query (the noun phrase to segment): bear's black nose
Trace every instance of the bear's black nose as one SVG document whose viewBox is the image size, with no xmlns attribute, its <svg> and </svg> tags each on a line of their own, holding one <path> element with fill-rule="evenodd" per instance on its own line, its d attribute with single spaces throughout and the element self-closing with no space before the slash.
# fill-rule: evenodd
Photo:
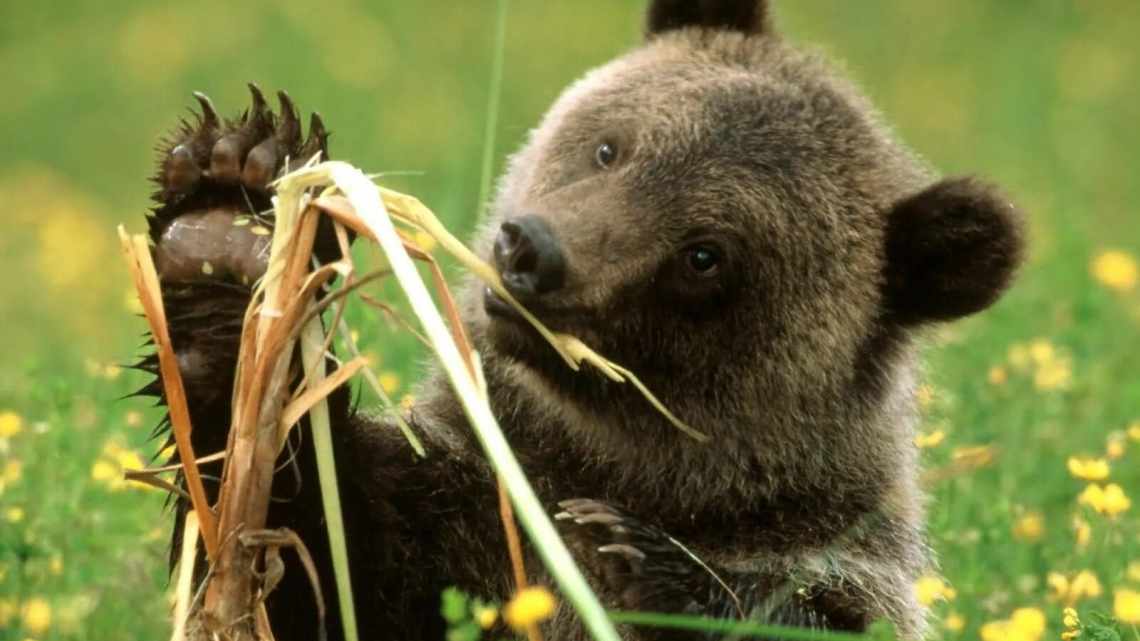
<svg viewBox="0 0 1140 641">
<path fill-rule="evenodd" d="M 522 299 L 536 296 L 559 289 L 564 284 L 566 269 L 564 256 L 551 229 L 539 216 L 526 215 L 503 222 L 494 244 L 494 260 L 507 290 L 516 297 Z"/>
</svg>

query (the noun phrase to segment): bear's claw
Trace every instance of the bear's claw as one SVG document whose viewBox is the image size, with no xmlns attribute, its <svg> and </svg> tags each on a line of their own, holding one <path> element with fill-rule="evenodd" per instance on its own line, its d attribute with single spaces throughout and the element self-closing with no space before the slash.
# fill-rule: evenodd
<svg viewBox="0 0 1140 641">
<path fill-rule="evenodd" d="M 235 120 L 222 120 L 209 97 L 196 91 L 193 96 L 201 107 L 195 122 L 184 122 L 160 152 L 160 167 L 155 179 L 161 189 L 154 195 L 159 205 L 153 212 L 150 223 L 156 266 L 164 282 L 225 281 L 249 286 L 264 272 L 272 226 L 272 216 L 265 212 L 271 207 L 272 181 L 283 171 L 297 167 L 319 153 L 326 157 L 328 133 L 318 114 L 313 114 L 307 138 L 302 139 L 302 129 L 297 108 L 286 92 L 279 91 L 280 112 L 275 116 L 259 87 L 250 83 L 251 106 Z M 318 244 L 323 258 L 329 253 L 331 230 L 326 230 Z"/>
<path fill-rule="evenodd" d="M 559 502 L 560 511 L 554 517 L 567 540 L 578 552 L 587 567 L 616 595 L 623 607 L 635 610 L 689 612 L 695 611 L 699 595 L 696 588 L 700 574 L 696 565 L 667 533 L 605 503 L 591 499 L 570 499 Z"/>
<path fill-rule="evenodd" d="M 164 152 L 157 180 L 161 189 L 155 196 L 159 204 L 168 205 L 193 194 L 202 181 L 219 185 L 240 185 L 246 189 L 261 193 L 270 191 L 270 184 L 285 166 L 286 158 L 290 169 L 318 154 L 327 155 L 328 134 L 318 114 L 313 114 L 308 136 L 302 141 L 302 131 L 297 108 L 286 92 L 279 91 L 280 112 L 277 116 L 271 111 L 264 95 L 257 85 L 250 83 L 251 105 L 238 119 L 223 122 L 212 102 L 207 96 L 199 92 L 193 94 L 201 109 L 195 124 L 184 123 Z"/>
</svg>

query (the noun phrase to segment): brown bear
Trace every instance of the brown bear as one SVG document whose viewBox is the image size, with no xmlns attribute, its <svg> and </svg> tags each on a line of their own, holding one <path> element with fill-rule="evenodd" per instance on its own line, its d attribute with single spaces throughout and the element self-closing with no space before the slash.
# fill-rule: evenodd
<svg viewBox="0 0 1140 641">
<path fill-rule="evenodd" d="M 915 448 L 916 335 L 926 325 L 975 313 L 992 304 L 1008 285 L 1022 254 L 1021 215 L 993 186 L 972 178 L 939 179 L 894 136 L 865 97 L 817 55 L 794 48 L 773 31 L 767 3 L 759 0 L 654 0 L 648 10 L 645 43 L 569 86 L 511 161 L 475 247 L 499 268 L 506 287 L 552 329 L 572 334 L 640 375 L 674 413 L 712 438 L 701 444 L 678 432 L 633 390 L 592 372 L 572 373 L 553 350 L 500 299 L 473 280 L 462 289 L 463 319 L 483 359 L 494 411 L 526 471 L 608 606 L 860 631 L 879 618 L 889 619 L 906 639 L 922 635 L 924 612 L 912 594 L 913 581 L 928 567 Z M 334 435 L 358 619 L 364 638 L 443 639 L 440 592 L 451 584 L 488 599 L 507 599 L 513 584 L 497 509 L 494 477 L 444 376 L 431 372 L 407 417 L 426 445 L 427 457 L 419 461 L 390 422 L 353 411 L 345 389 L 333 396 Z M 304 144 L 295 108 L 285 95 L 276 117 L 255 88 L 253 109 L 225 123 L 203 96 L 200 121 L 184 125 L 163 148 L 151 229 L 173 336 L 189 394 L 198 452 L 223 449 L 240 320 L 263 261 L 264 242 L 233 221 L 269 208 L 269 182 L 285 162 L 325 149 L 326 133 L 317 117 Z M 334 591 L 312 453 L 302 428 L 293 466 L 277 476 L 269 524 L 296 530 L 314 553 L 327 596 Z M 317 638 L 310 588 L 300 567 L 291 567 L 267 604 L 277 639 Z M 567 605 L 545 627 L 546 639 L 583 639 L 586 633 Z M 528 549 L 531 581 L 550 584 L 539 559 Z M 622 628 L 629 638 L 669 635 L 649 628 Z M 319 254 L 335 258 L 335 244 L 325 229 Z M 334 598 L 326 632 L 340 635 Z"/>
</svg>

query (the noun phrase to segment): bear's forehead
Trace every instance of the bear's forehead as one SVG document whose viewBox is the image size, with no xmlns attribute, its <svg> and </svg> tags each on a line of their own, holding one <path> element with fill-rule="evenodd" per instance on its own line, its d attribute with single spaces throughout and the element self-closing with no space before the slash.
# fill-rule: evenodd
<svg viewBox="0 0 1140 641">
<path fill-rule="evenodd" d="M 719 53 L 682 42 L 667 44 L 652 43 L 592 71 L 568 88 L 550 110 L 540 130 L 553 139 L 581 136 L 596 128 L 621 127 L 635 131 L 638 141 L 673 147 L 690 143 L 709 144 L 729 137 L 741 142 L 811 143 L 819 147 L 848 146 L 855 141 L 874 148 L 881 140 L 864 99 L 814 57 L 760 47 Z"/>
<path fill-rule="evenodd" d="M 772 39 L 723 36 L 701 39 L 683 34 L 661 37 L 590 72 L 566 89 L 531 136 L 528 174 L 544 185 L 558 182 L 562 170 L 579 176 L 571 159 L 591 157 L 595 143 L 615 139 L 618 144 L 632 144 L 633 165 L 626 181 L 636 193 L 670 195 L 683 185 L 687 193 L 696 185 L 713 191 L 747 186 L 793 196 L 775 199 L 798 211 L 820 209 L 819 201 L 865 202 L 868 208 L 879 209 L 921 185 L 928 177 L 926 166 L 895 139 L 864 95 L 819 56 L 799 51 Z"/>
</svg>

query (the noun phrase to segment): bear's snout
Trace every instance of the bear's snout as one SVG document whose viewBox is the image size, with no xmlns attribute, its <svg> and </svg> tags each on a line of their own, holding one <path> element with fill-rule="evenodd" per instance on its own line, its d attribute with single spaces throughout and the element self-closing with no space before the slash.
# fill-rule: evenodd
<svg viewBox="0 0 1140 641">
<path fill-rule="evenodd" d="M 516 298 L 523 300 L 554 291 L 562 287 L 566 276 L 566 262 L 560 244 L 548 224 L 541 218 L 535 215 L 524 215 L 507 221 L 502 224 L 494 242 L 493 253 L 495 265 L 500 274 L 505 288 Z"/>
</svg>

